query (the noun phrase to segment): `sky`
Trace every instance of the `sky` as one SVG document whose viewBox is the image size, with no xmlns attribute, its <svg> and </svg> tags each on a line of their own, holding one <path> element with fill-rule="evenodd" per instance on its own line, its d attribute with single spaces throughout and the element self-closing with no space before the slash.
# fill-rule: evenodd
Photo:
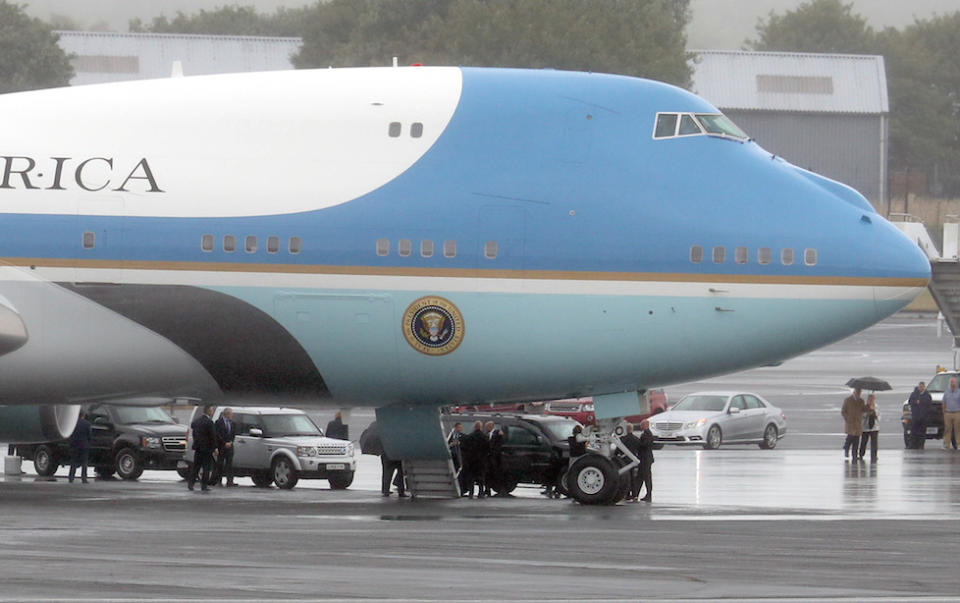
<svg viewBox="0 0 960 603">
<path fill-rule="evenodd" d="M 282 6 L 291 8 L 311 4 L 316 0 L 185 0 L 21 0 L 31 15 L 46 19 L 54 15 L 68 16 L 82 27 L 89 28 L 99 24 L 106 24 L 108 29 L 115 31 L 126 31 L 129 20 L 137 17 L 146 22 L 162 14 L 172 18 L 178 10 L 189 14 L 202 9 L 209 10 L 229 4 L 254 5 L 259 11 L 269 13 Z M 693 19 L 688 29 L 688 47 L 700 49 L 739 49 L 746 39 L 754 37 L 757 21 L 772 11 L 783 12 L 801 4 L 803 0 L 691 0 Z M 936 14 L 952 13 L 960 9 L 960 0 L 845 0 L 854 4 L 854 11 L 866 17 L 873 27 L 880 28 L 890 26 L 899 27 L 913 22 L 914 18 L 928 18 Z"/>
</svg>

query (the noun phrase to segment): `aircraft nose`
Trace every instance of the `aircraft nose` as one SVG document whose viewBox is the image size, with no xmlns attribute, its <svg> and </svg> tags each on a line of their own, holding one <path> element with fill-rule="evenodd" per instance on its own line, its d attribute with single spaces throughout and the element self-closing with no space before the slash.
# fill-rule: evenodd
<svg viewBox="0 0 960 603">
<path fill-rule="evenodd" d="M 878 279 L 873 291 L 878 313 L 882 318 L 891 315 L 907 305 L 923 292 L 931 278 L 931 267 L 929 258 L 918 245 L 892 224 L 878 215 L 870 216 L 878 231 L 876 246 L 874 250 L 874 270 Z"/>
</svg>

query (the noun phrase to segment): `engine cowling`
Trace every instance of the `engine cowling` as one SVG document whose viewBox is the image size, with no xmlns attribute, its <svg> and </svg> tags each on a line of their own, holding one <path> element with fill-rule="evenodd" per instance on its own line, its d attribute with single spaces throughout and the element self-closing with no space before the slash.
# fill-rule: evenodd
<svg viewBox="0 0 960 603">
<path fill-rule="evenodd" d="M 26 405 L 22 406 L 0 406 L 0 441 L 7 443 L 32 443 L 59 440 L 69 437 L 75 428 L 79 417 L 80 405 Z"/>
</svg>

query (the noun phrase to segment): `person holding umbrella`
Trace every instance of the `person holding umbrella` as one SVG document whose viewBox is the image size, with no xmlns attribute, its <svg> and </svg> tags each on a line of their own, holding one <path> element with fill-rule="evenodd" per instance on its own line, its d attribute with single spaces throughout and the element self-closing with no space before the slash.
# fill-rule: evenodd
<svg viewBox="0 0 960 603">
<path fill-rule="evenodd" d="M 862 432 L 859 449 L 859 460 L 863 459 L 868 443 L 870 441 L 871 462 L 876 462 L 878 455 L 878 435 L 880 414 L 876 409 L 875 400 L 875 396 L 872 392 L 867 398 L 862 420 Z"/>
<path fill-rule="evenodd" d="M 851 447 L 853 451 L 853 460 L 857 460 L 858 455 L 859 441 L 862 434 L 862 422 L 865 404 L 861 396 L 861 388 L 856 387 L 851 395 L 844 399 L 841 411 L 841 414 L 844 420 L 846 438 L 843 446 L 844 456 L 847 459 L 850 455 Z"/>
</svg>

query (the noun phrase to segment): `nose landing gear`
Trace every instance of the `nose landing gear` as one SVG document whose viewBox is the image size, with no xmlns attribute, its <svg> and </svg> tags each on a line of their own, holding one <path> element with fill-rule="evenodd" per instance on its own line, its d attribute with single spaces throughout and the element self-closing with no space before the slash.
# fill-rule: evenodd
<svg viewBox="0 0 960 603">
<path fill-rule="evenodd" d="M 565 476 L 566 487 L 572 497 L 583 505 L 615 504 L 627 496 L 630 485 L 630 471 L 639 464 L 639 459 L 630 452 L 620 441 L 620 437 L 626 434 L 626 423 L 619 419 L 602 419 L 592 426 L 585 428 L 583 434 L 588 440 L 588 454 L 575 458 Z"/>
</svg>

